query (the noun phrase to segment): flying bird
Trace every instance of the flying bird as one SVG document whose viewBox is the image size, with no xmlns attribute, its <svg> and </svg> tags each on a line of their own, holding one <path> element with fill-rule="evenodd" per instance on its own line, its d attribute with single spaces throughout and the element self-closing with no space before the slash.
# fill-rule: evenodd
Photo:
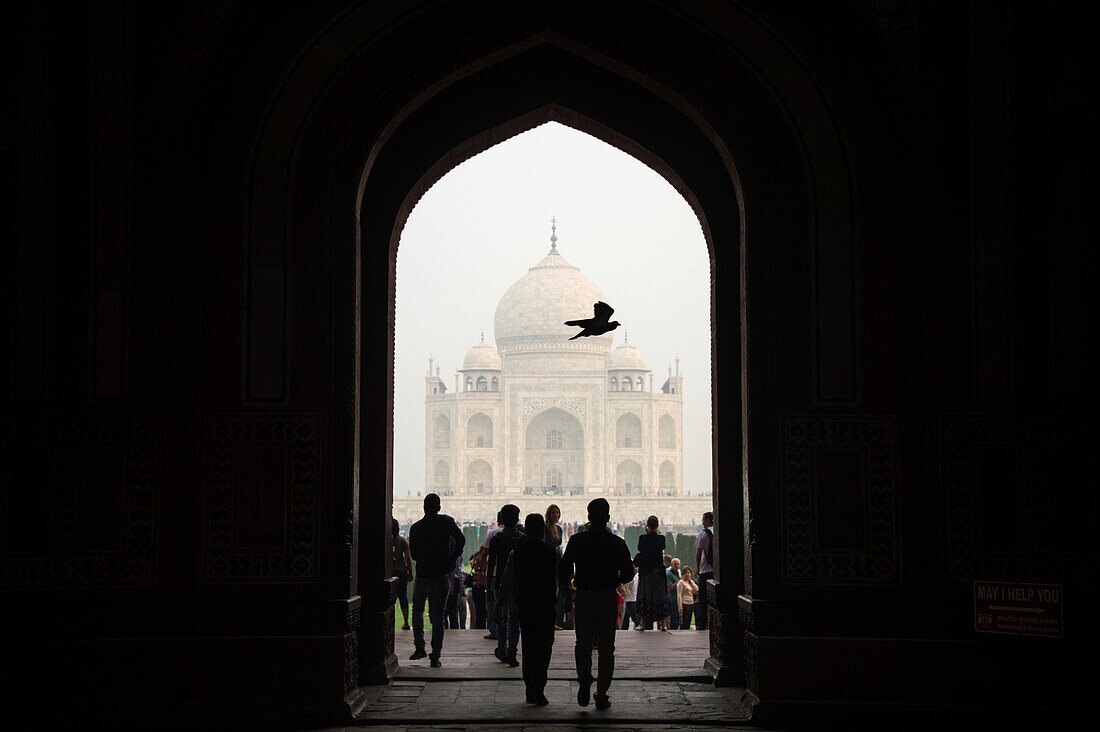
<svg viewBox="0 0 1100 732">
<path fill-rule="evenodd" d="M 573 340 L 580 337 L 599 336 L 617 328 L 620 324 L 618 321 L 608 321 L 614 310 L 607 304 L 599 300 L 593 305 L 594 317 L 586 319 L 566 321 L 564 325 L 581 327 L 582 331 L 573 336 L 568 340 Z"/>
</svg>

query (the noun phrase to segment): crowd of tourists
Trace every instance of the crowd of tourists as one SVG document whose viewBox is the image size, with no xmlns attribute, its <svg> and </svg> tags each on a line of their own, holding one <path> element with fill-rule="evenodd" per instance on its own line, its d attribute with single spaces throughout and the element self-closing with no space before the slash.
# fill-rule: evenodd
<svg viewBox="0 0 1100 732">
<path fill-rule="evenodd" d="M 431 667 L 440 667 L 445 628 L 487 629 L 486 640 L 496 641 L 491 653 L 503 664 L 522 667 L 529 704 L 547 705 L 544 689 L 556 630 L 574 630 L 579 704 L 585 707 L 593 697 L 598 709 L 608 709 L 616 629 L 671 631 L 679 629 L 707 629 L 706 587 L 713 574 L 713 513 L 703 513 L 702 528 L 695 541 L 695 573 L 689 564 L 666 553 L 666 537 L 658 531 L 659 517 L 649 516 L 632 558 L 625 541 L 610 528 L 610 505 L 602 497 L 589 502 L 587 523 L 563 524 L 559 507 L 551 504 L 543 514 L 531 513 L 520 524 L 520 509 L 511 503 L 502 507 L 479 548 L 468 556 L 470 571 L 465 572 L 466 537 L 453 519 L 442 512 L 439 495 L 429 493 L 424 499 L 425 516 L 410 527 L 406 541 L 396 520 L 392 521 L 393 569 L 406 631 L 410 628 L 407 584 L 413 578 L 411 629 L 414 648 L 410 661 L 427 657 Z M 425 649 L 424 605 L 431 624 L 430 652 Z M 591 674 L 591 651 L 597 649 L 599 660 L 596 678 Z"/>
</svg>

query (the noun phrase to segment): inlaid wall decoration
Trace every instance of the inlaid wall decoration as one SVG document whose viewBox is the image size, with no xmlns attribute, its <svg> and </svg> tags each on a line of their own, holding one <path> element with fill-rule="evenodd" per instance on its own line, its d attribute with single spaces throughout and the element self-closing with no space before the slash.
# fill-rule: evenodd
<svg viewBox="0 0 1100 732">
<path fill-rule="evenodd" d="M 576 416 L 583 420 L 587 417 L 587 399 L 576 397 L 524 397 L 522 403 L 523 422 L 527 422 L 535 415 L 547 409 L 554 408 L 559 408 Z"/>
<path fill-rule="evenodd" d="M 893 419 L 796 417 L 786 419 L 783 424 L 782 493 L 784 537 L 783 581 L 793 584 L 897 584 L 900 580 L 897 516 L 897 425 Z"/>
<path fill-rule="evenodd" d="M 297 582 L 314 580 L 318 577 L 317 512 L 319 481 L 319 438 L 316 418 L 306 415 L 210 415 L 205 422 L 205 485 L 203 519 L 202 581 L 209 583 L 230 582 Z"/>
<path fill-rule="evenodd" d="M 947 579 L 949 584 L 967 585 L 978 579 L 1006 581 L 1046 581 L 1074 585 L 1091 585 L 1097 583 L 1100 549 L 1097 542 L 1097 431 L 1094 418 L 1035 415 L 945 415 L 941 420 L 943 493 L 946 529 Z"/>
<path fill-rule="evenodd" d="M 158 505 L 161 477 L 162 428 L 160 418 L 146 415 L 86 415 L 22 414 L 0 416 L 0 584 L 7 586 L 89 585 L 100 587 L 148 585 L 155 581 Z"/>
</svg>

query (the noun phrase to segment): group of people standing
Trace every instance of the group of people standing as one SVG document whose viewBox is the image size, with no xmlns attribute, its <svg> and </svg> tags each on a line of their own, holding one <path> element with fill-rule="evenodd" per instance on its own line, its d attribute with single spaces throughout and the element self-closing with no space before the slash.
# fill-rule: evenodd
<svg viewBox="0 0 1100 732">
<path fill-rule="evenodd" d="M 658 532 L 659 519 L 650 515 L 633 559 L 624 540 L 609 530 L 610 505 L 600 497 L 588 503 L 588 523 L 570 539 L 563 554 L 559 507 L 551 505 L 544 514 L 529 513 L 520 526 L 520 508 L 510 503 L 499 509 L 497 529 L 491 530 L 477 553 L 471 556 L 472 576 L 467 579 L 461 569 L 465 538 L 453 518 L 440 513 L 440 496 L 429 493 L 424 500 L 425 516 L 411 526 L 407 543 L 400 536 L 397 521 L 393 521 L 394 573 L 397 578 L 399 599 L 416 563 L 412 602 L 413 660 L 428 657 L 432 667 L 441 667 L 445 609 L 456 584 L 473 588 L 476 607 L 483 596 L 488 639 L 495 640 L 494 657 L 512 667 L 521 665 L 528 703 L 546 706 L 545 688 L 555 632 L 564 628 L 570 618 L 574 629 L 579 704 L 586 707 L 594 697 L 597 709 L 607 709 L 614 662 L 614 635 L 622 616 L 624 586 L 638 578 L 637 603 L 643 625 L 655 622 L 659 630 L 669 630 L 673 592 L 677 619 L 683 614 L 690 618 L 696 594 L 705 602 L 705 576 L 711 572 L 713 538 L 711 513 L 704 514 L 704 530 L 695 544 L 701 584 L 693 583 L 689 567 L 684 577 L 665 552 L 665 537 Z M 430 653 L 426 652 L 423 623 L 425 602 L 432 628 Z M 592 649 L 599 651 L 597 674 L 592 677 Z M 407 604 L 403 604 L 406 629 L 409 625 Z"/>
<path fill-rule="evenodd" d="M 659 521 L 655 515 L 647 519 L 644 534 L 639 537 L 637 554 L 633 560 L 638 572 L 632 582 L 622 585 L 619 589 L 623 607 L 620 616 L 620 629 L 628 630 L 632 621 L 635 630 L 644 631 L 655 626 L 660 631 L 690 629 L 694 614 L 697 630 L 704 630 L 708 627 L 705 609 L 707 580 L 713 577 L 713 513 L 707 512 L 702 517 L 703 527 L 695 541 L 697 580 L 690 565 L 681 565 L 681 560 L 664 553 L 665 537 L 658 532 Z"/>
</svg>

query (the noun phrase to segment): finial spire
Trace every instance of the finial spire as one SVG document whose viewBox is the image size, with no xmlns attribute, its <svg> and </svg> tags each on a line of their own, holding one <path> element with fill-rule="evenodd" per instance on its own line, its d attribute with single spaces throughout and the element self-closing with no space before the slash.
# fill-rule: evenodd
<svg viewBox="0 0 1100 732">
<path fill-rule="evenodd" d="M 482 328 L 481 333 L 481 342 L 484 343 L 484 331 Z"/>
<path fill-rule="evenodd" d="M 551 217 L 552 230 L 552 234 L 550 238 L 551 242 L 552 250 L 556 250 L 556 244 L 557 240 L 556 233 L 556 217 Z"/>
<path fill-rule="evenodd" d="M 629 331 L 624 329 L 624 343 L 629 343 Z"/>
</svg>

